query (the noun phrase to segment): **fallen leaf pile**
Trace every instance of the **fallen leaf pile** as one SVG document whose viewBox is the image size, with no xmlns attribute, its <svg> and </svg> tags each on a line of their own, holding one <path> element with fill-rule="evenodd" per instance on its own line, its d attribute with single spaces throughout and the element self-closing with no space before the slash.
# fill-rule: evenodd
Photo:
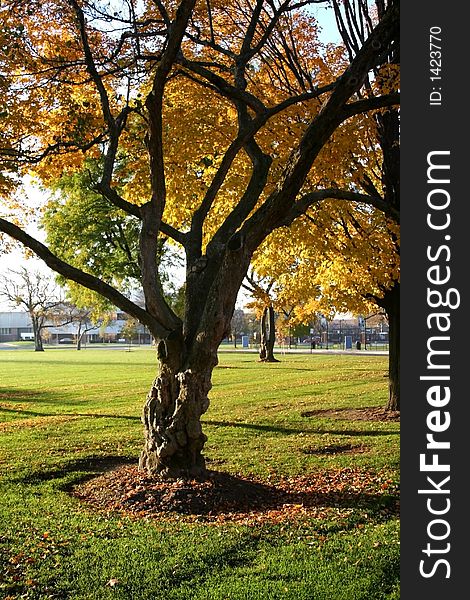
<svg viewBox="0 0 470 600">
<path fill-rule="evenodd" d="M 308 476 L 284 477 L 273 483 L 251 478 L 209 470 L 207 477 L 201 480 L 163 479 L 151 476 L 133 466 L 124 465 L 108 471 L 75 487 L 72 494 L 100 511 L 117 512 L 140 518 L 149 518 L 220 523 L 229 522 L 255 523 L 271 521 L 275 522 L 303 516 L 324 517 L 332 511 L 346 513 L 358 508 L 388 517 L 398 513 L 398 492 L 396 484 L 377 474 L 356 468 L 330 469 Z"/>
</svg>

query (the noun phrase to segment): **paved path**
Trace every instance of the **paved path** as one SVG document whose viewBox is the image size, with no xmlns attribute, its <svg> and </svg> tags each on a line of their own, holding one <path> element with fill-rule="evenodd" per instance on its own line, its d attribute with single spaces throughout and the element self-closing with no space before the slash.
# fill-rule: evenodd
<svg viewBox="0 0 470 600">
<path fill-rule="evenodd" d="M 286 349 L 276 348 L 274 351 L 275 355 L 282 356 L 292 354 L 325 354 L 348 355 L 362 356 L 367 355 L 384 356 L 388 356 L 388 350 L 379 350 L 371 349 L 364 350 L 316 349 L 312 350 L 304 347 L 305 348 L 284 348 Z M 83 351 L 87 348 L 93 349 L 110 350 L 125 350 L 143 348 L 150 348 L 150 345 L 144 345 L 110 344 L 102 345 L 88 344 L 82 347 Z M 258 353 L 258 349 L 254 348 L 247 348 L 228 346 L 224 345 L 219 348 L 219 352 L 226 353 L 233 352 L 251 354 Z M 8 342 L 0 342 L 0 350 L 34 350 L 33 344 L 27 346 L 23 345 L 19 346 Z M 50 346 L 46 344 L 45 351 L 55 349 L 69 349 L 76 350 L 75 345 Z"/>
<path fill-rule="evenodd" d="M 0 350 L 17 350 L 18 348 L 19 347 L 14 344 L 11 344 L 7 342 L 0 342 Z M 34 346 L 30 347 L 33 348 L 34 348 Z"/>
<path fill-rule="evenodd" d="M 388 355 L 388 350 L 354 350 L 326 349 L 317 349 L 313 350 L 306 348 L 276 349 L 275 347 L 274 352 L 275 356 L 280 355 L 281 356 L 291 354 L 330 354 L 351 355 L 355 355 L 359 356 L 364 355 L 371 355 L 384 356 Z M 219 352 L 253 353 L 258 353 L 258 350 L 254 348 L 238 348 L 236 349 L 228 347 L 219 347 Z"/>
</svg>

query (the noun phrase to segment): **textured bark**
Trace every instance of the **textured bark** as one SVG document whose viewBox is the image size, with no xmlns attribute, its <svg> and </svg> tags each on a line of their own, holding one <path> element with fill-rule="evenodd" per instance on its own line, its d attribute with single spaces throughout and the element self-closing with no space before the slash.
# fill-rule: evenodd
<svg viewBox="0 0 470 600">
<path fill-rule="evenodd" d="M 273 307 L 271 305 L 264 308 L 263 314 L 261 319 L 260 328 L 260 346 L 259 357 L 261 362 L 279 362 L 274 356 L 275 332 L 275 316 Z"/>
<path fill-rule="evenodd" d="M 186 294 L 185 316 L 181 327 L 172 330 L 168 336 L 158 342 L 157 353 L 160 367 L 158 375 L 152 385 L 144 406 L 143 417 L 145 441 L 139 464 L 140 468 L 161 476 L 186 478 L 205 475 L 205 463 L 202 452 L 206 439 L 201 427 L 201 417 L 208 409 L 212 372 L 218 362 L 217 353 L 218 347 L 229 331 L 239 288 L 248 268 L 250 257 L 242 247 L 217 254 L 188 260 L 187 289 L 192 291 Z"/>
<path fill-rule="evenodd" d="M 167 341 L 159 342 L 158 353 L 160 364 L 159 374 L 153 383 L 144 406 L 142 418 L 145 430 L 145 442 L 139 463 L 140 468 L 165 477 L 191 477 L 205 475 L 205 463 L 202 451 L 207 438 L 203 432 L 200 419 L 209 407 L 208 394 L 211 388 L 211 373 L 217 362 L 217 354 L 214 352 L 211 360 L 204 359 L 190 363 L 182 364 L 184 353 L 180 340 L 173 342 Z"/>
<path fill-rule="evenodd" d="M 189 370 L 177 374 L 163 367 L 154 382 L 146 401 L 143 418 L 145 429 L 145 445 L 140 458 L 140 468 L 169 477 L 175 477 L 184 474 L 195 476 L 203 474 L 205 470 L 204 458 L 201 453 L 207 437 L 202 432 L 200 416 L 207 410 L 209 403 L 207 396 L 208 390 L 199 379 Z"/>
</svg>

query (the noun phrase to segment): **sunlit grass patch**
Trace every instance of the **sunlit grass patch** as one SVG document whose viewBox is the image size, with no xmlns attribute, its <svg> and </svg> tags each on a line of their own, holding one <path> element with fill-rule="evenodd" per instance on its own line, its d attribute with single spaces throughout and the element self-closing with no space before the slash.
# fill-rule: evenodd
<svg viewBox="0 0 470 600">
<path fill-rule="evenodd" d="M 137 599 L 220 600 L 273 599 L 398 599 L 399 520 L 390 508 L 395 500 L 399 460 L 399 422 L 344 419 L 347 410 L 384 406 L 387 400 L 386 357 L 310 355 L 282 356 L 280 364 L 268 365 L 258 363 L 255 355 L 223 353 L 214 374 L 211 404 L 202 421 L 208 440 L 205 450 L 209 468 L 241 481 L 251 478 L 267 486 L 289 485 L 300 494 L 299 485 L 308 486 L 296 500 L 241 519 L 208 522 L 195 516 L 161 519 L 97 508 L 70 495 L 73 488 L 116 464 L 136 465 L 142 442 L 141 407 L 156 370 L 154 350 L 90 350 L 75 352 L 70 348 L 36 353 L 27 350 L 3 351 L 0 357 L 0 465 L 2 484 L 0 507 L 0 558 L 3 575 L 0 592 L 5 598 Z M 323 488 L 324 496 L 310 513 L 300 504 Z M 345 409 L 333 415 L 328 409 Z"/>
</svg>

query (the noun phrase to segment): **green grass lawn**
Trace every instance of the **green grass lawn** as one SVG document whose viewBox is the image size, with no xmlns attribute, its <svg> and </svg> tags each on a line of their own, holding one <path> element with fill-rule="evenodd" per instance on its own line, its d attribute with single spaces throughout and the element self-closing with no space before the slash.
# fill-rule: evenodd
<svg viewBox="0 0 470 600">
<path fill-rule="evenodd" d="M 211 405 L 203 420 L 208 440 L 205 450 L 209 468 L 268 482 L 357 469 L 371 479 L 378 491 L 389 486 L 390 492 L 374 494 L 343 505 L 331 504 L 321 517 L 305 515 L 296 519 L 243 523 L 227 521 L 219 525 L 198 520 L 141 519 L 116 513 L 100 513 L 69 494 L 71 486 L 91 476 L 93 461 L 113 457 L 137 461 L 142 442 L 141 407 L 156 370 L 154 351 L 147 349 L 86 350 L 79 353 L 69 348 L 36 353 L 24 349 L 0 352 L 0 469 L 2 474 L 0 504 L 0 598 L 31 598 L 177 600 L 375 600 L 399 598 L 399 520 L 387 507 L 392 501 L 399 470 L 399 423 L 352 420 L 310 414 L 319 409 L 363 408 L 384 406 L 387 398 L 387 357 L 346 355 L 285 355 L 279 364 L 257 364 L 255 355 L 223 353 L 214 374 Z M 334 448 L 351 450 L 334 452 Z"/>
</svg>

